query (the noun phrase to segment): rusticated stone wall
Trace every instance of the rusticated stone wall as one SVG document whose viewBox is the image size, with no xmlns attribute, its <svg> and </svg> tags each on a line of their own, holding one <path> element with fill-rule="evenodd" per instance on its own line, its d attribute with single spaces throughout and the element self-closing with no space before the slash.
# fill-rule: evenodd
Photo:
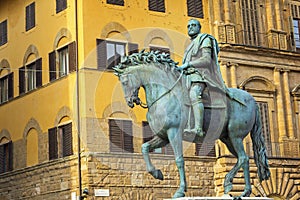
<svg viewBox="0 0 300 200">
<path fill-rule="evenodd" d="M 92 196 L 93 196 L 94 189 L 109 189 L 110 193 L 110 198 L 104 198 L 107 199 L 112 199 L 117 198 L 129 200 L 134 199 L 152 200 L 153 199 L 157 200 L 172 197 L 179 185 L 179 177 L 173 156 L 151 154 L 152 162 L 157 169 L 161 169 L 164 175 L 164 180 L 162 181 L 154 179 L 150 174 L 146 172 L 146 166 L 141 154 L 109 154 L 98 153 L 87 155 L 87 167 L 85 174 L 89 174 L 89 179 L 84 179 L 84 185 L 89 188 Z M 215 158 L 201 157 L 185 157 L 185 167 L 188 189 L 187 196 L 215 196 L 214 179 L 214 170 L 213 168 L 216 161 Z M 95 199 L 105 199 L 102 197 L 98 197 Z"/>
<path fill-rule="evenodd" d="M 88 188 L 90 193 L 88 199 L 94 200 L 101 199 L 148 200 L 158 200 L 171 197 L 177 189 L 179 182 L 179 178 L 173 156 L 161 155 L 151 155 L 153 158 L 153 164 L 163 172 L 165 180 L 163 181 L 156 180 L 145 171 L 145 164 L 141 154 L 125 154 L 83 153 L 82 158 L 82 188 Z M 31 167 L 24 168 L 9 172 L 0 175 L 0 200 L 16 200 L 20 199 L 41 200 L 54 200 L 71 199 L 71 193 L 75 191 L 78 195 L 78 166 L 77 155 L 69 157 L 47 162 Z M 215 158 L 186 157 L 185 160 L 187 183 L 188 181 L 188 196 L 215 196 L 214 179 L 214 170 Z M 109 189 L 110 193 L 110 197 L 94 197 L 94 189 Z"/>
<path fill-rule="evenodd" d="M 255 164 L 253 159 L 250 159 L 250 176 L 252 188 L 252 196 L 265 196 L 280 200 L 296 200 L 300 199 L 300 164 L 299 159 L 273 158 L 269 158 L 269 165 L 271 173 L 270 179 L 261 183 L 259 182 L 257 174 L 257 168 Z M 222 195 L 224 191 L 222 187 L 226 173 L 233 167 L 236 162 L 236 159 L 230 156 L 225 156 L 218 159 L 214 168 L 215 172 L 215 180 L 216 192 L 217 196 Z M 237 195 L 242 193 L 244 189 L 244 177 L 243 172 L 244 171 L 240 170 L 233 180 L 233 189 L 231 193 L 233 195 Z"/>
<path fill-rule="evenodd" d="M 0 175 L 0 200 L 17 200 L 21 199 L 24 200 L 28 199 L 33 200 L 56 200 L 71 199 L 71 192 L 77 191 L 78 183 L 78 164 L 76 156 L 72 156 L 67 158 L 47 162 L 30 167 L 20 169 L 5 173 Z"/>
</svg>

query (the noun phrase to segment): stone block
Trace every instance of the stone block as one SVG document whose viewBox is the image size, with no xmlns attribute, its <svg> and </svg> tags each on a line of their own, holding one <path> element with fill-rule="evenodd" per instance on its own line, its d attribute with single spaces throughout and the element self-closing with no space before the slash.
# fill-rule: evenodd
<svg viewBox="0 0 300 200">
<path fill-rule="evenodd" d="M 224 197 L 189 197 L 175 198 L 178 200 L 231 200 L 234 198 L 232 197 L 226 196 Z M 273 200 L 272 198 L 262 197 L 244 197 L 240 199 L 244 200 Z M 170 199 L 164 199 L 167 200 L 172 200 Z"/>
</svg>

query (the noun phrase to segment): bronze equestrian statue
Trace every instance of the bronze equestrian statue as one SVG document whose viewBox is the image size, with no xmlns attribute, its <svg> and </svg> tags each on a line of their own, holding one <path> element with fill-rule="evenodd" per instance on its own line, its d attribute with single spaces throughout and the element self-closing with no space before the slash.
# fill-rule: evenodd
<svg viewBox="0 0 300 200">
<path fill-rule="evenodd" d="M 149 152 L 155 149 L 163 147 L 170 143 L 174 151 L 175 160 L 180 176 L 180 185 L 173 198 L 184 197 L 187 187 L 184 166 L 183 150 L 182 141 L 198 142 L 203 140 L 211 142 L 215 140 L 220 139 L 237 159 L 237 163 L 229 172 L 225 177 L 224 186 L 224 193 L 228 194 L 232 188 L 232 182 L 239 169 L 243 168 L 245 183 L 245 190 L 239 197 L 248 197 L 251 193 L 251 188 L 249 168 L 249 158 L 246 154 L 243 144 L 243 139 L 250 133 L 253 145 L 254 159 L 257 166 L 258 176 L 260 181 L 268 179 L 270 175 L 264 140 L 262 132 L 262 125 L 258 106 L 252 96 L 245 91 L 234 88 L 226 88 L 224 84 L 216 62 L 218 50 L 217 44 L 212 36 L 207 36 L 210 42 L 211 47 L 200 42 L 205 40 L 199 39 L 196 44 L 197 48 L 191 53 L 188 52 L 188 47 L 182 66 L 178 67 L 176 62 L 171 59 L 169 54 L 156 52 L 146 52 L 142 51 L 122 58 L 118 66 L 114 67 L 115 73 L 118 76 L 121 83 L 127 104 L 131 107 L 141 104 L 138 93 L 141 87 L 145 90 L 147 107 L 148 111 L 146 116 L 150 126 L 155 135 L 153 139 L 147 142 L 142 145 L 142 153 L 146 164 L 147 170 L 154 178 L 163 180 L 163 175 L 161 170 L 155 168 L 151 162 Z M 203 61 L 196 61 L 199 55 L 205 55 L 211 58 L 209 65 L 197 65 Z M 195 90 L 193 95 L 191 95 L 191 89 L 194 85 L 198 85 Z M 188 77 L 195 73 L 199 77 L 195 79 Z M 189 21 L 189 26 L 195 21 Z M 194 123 L 194 129 L 189 128 Z M 195 117 L 191 116 L 191 113 L 195 113 Z M 203 130 L 198 131 L 198 128 Z"/>
</svg>

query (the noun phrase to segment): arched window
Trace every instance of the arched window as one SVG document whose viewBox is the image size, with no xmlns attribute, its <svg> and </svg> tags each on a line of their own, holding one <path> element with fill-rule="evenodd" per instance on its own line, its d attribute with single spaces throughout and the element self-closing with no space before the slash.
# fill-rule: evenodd
<svg viewBox="0 0 300 200">
<path fill-rule="evenodd" d="M 42 58 L 39 58 L 38 52 L 36 47 L 32 45 L 30 45 L 27 50 L 24 57 L 24 66 L 20 68 L 19 69 L 19 94 L 22 94 L 30 91 L 42 86 Z"/>
<path fill-rule="evenodd" d="M 4 137 L 0 139 L 0 173 L 2 173 L 10 171 L 13 169 L 13 154 L 12 150 L 13 144 L 12 146 L 12 141 L 9 140 L 5 137 Z"/>
<path fill-rule="evenodd" d="M 74 42 L 69 42 L 66 37 L 61 37 L 57 45 L 57 48 L 49 54 L 49 71 L 50 81 L 52 81 L 59 78 L 67 75 L 71 72 L 75 71 L 76 69 L 76 43 Z"/>
<path fill-rule="evenodd" d="M 3 59 L 0 63 L 0 103 L 6 102 L 7 101 L 12 98 L 13 98 L 14 93 L 13 82 L 13 72 L 10 72 L 9 64 L 7 60 Z"/>
<path fill-rule="evenodd" d="M 48 129 L 48 134 L 49 154 L 49 160 L 51 160 L 68 156 L 73 155 L 73 141 L 72 128 L 72 124 L 71 120 L 67 117 L 64 117 L 60 122 L 57 127 L 55 127 Z"/>
<path fill-rule="evenodd" d="M 242 82 L 238 87 L 247 91 L 253 95 L 259 107 L 262 123 L 262 132 L 264 136 L 267 150 L 269 156 L 274 156 L 279 155 L 278 149 L 279 149 L 278 145 L 278 141 L 276 141 L 276 135 L 275 128 L 276 124 L 275 119 L 275 100 L 274 102 L 275 94 L 275 87 L 273 83 L 265 77 L 259 76 L 253 76 Z M 252 143 L 247 137 L 246 142 L 246 149 L 248 153 L 252 152 Z"/>
</svg>

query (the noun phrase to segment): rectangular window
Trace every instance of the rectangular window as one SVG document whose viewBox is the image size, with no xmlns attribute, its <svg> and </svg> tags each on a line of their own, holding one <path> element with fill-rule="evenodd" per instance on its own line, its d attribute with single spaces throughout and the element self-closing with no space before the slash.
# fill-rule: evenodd
<svg viewBox="0 0 300 200">
<path fill-rule="evenodd" d="M 36 64 L 35 62 L 31 64 L 26 67 L 27 75 L 27 91 L 30 91 L 36 88 L 36 83 L 37 75 Z"/>
<path fill-rule="evenodd" d="M 35 89 L 41 86 L 42 86 L 42 60 L 41 58 L 19 69 L 19 94 L 23 94 L 24 93 Z"/>
<path fill-rule="evenodd" d="M 270 135 L 270 128 L 269 124 L 270 124 L 269 118 L 269 114 L 268 103 L 266 102 L 257 102 L 257 104 L 258 104 L 261 117 L 262 127 L 262 132 L 264 136 L 265 140 L 266 150 L 267 148 L 267 153 L 268 155 L 272 155 L 272 147 Z"/>
<path fill-rule="evenodd" d="M 107 0 L 107 4 L 111 4 L 115 5 L 124 6 L 124 0 Z"/>
<path fill-rule="evenodd" d="M 58 49 L 59 61 L 59 77 L 61 77 L 67 75 L 69 72 L 69 54 L 68 49 L 69 48 L 65 47 L 63 48 L 59 50 Z"/>
<path fill-rule="evenodd" d="M 149 10 L 154 11 L 161 12 L 165 12 L 165 1 L 163 0 L 148 0 L 148 6 Z"/>
<path fill-rule="evenodd" d="M 187 0 L 187 10 L 188 16 L 193 17 L 199 18 L 203 18 L 204 16 L 203 11 L 203 7 L 202 0 Z"/>
<path fill-rule="evenodd" d="M 12 146 L 13 148 L 12 142 L 7 142 L 9 143 L 1 144 L 0 147 L 0 173 L 2 173 L 10 171 L 13 169 L 13 157 Z"/>
<path fill-rule="evenodd" d="M 259 19 L 257 5 L 257 0 L 247 1 L 249 0 L 241 0 L 241 9 L 243 22 L 243 33 L 244 43 L 245 45 L 258 46 L 263 46 L 263 44 L 261 38 L 264 34 L 262 32 L 259 27 Z"/>
<path fill-rule="evenodd" d="M 50 81 L 52 81 L 58 78 L 65 76 L 71 72 L 76 71 L 76 44 L 77 43 L 73 42 L 69 44 L 50 53 L 49 54 L 49 77 Z M 58 56 L 58 64 L 56 61 L 56 56 Z"/>
<path fill-rule="evenodd" d="M 7 20 L 4 21 L 0 23 L 0 46 L 1 46 L 7 43 Z"/>
<path fill-rule="evenodd" d="M 7 101 L 12 98 L 13 98 L 13 72 L 1 78 L 0 79 L 0 103 L 6 102 Z"/>
<path fill-rule="evenodd" d="M 66 9 L 67 7 L 67 0 L 56 0 L 56 13 L 58 13 Z"/>
<path fill-rule="evenodd" d="M 138 45 L 133 43 L 126 43 L 120 42 L 110 41 L 99 39 L 97 39 L 97 61 L 98 69 L 104 70 L 107 69 L 112 69 L 113 66 L 117 65 L 120 61 L 121 56 L 128 55 L 138 52 Z"/>
<path fill-rule="evenodd" d="M 35 28 L 35 2 L 32 3 L 26 7 L 26 31 L 27 31 L 33 28 L 34 26 Z"/>
<path fill-rule="evenodd" d="M 68 124 L 63 125 L 49 129 L 48 132 L 49 155 L 49 160 L 65 157 L 72 155 L 73 155 L 73 146 L 72 127 L 72 123 L 68 123 Z"/>
<path fill-rule="evenodd" d="M 300 20 L 296 19 L 293 19 L 293 25 L 294 37 L 295 45 L 297 50 L 300 50 Z"/>
<path fill-rule="evenodd" d="M 109 122 L 109 131 L 110 147 L 110 151 L 113 152 L 126 152 L 133 153 L 133 145 L 132 126 L 132 121 L 128 120 L 124 120 L 110 119 Z"/>
<path fill-rule="evenodd" d="M 209 142 L 204 143 L 200 142 L 202 143 L 196 143 L 196 155 L 199 156 L 203 156 L 216 157 L 215 144 L 215 142 L 213 142 L 207 143 Z"/>
</svg>

